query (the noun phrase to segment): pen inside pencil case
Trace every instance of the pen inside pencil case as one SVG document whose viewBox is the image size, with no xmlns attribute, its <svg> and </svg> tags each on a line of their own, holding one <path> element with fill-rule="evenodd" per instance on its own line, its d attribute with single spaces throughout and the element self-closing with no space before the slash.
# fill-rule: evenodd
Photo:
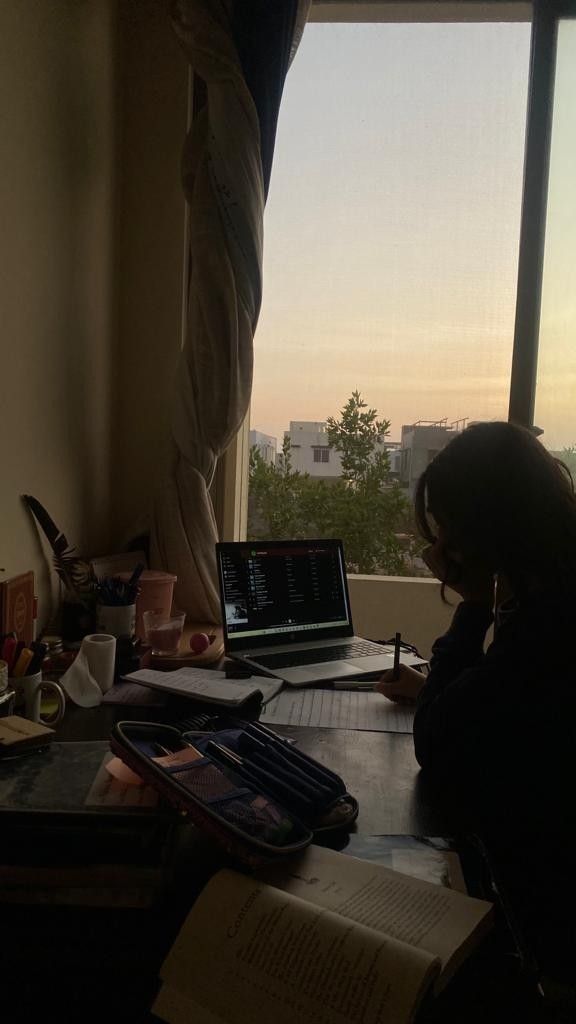
<svg viewBox="0 0 576 1024">
<path fill-rule="evenodd" d="M 346 787 L 342 779 L 336 774 L 287 741 L 259 722 L 249 722 L 245 728 L 246 734 L 271 745 L 273 749 L 277 750 L 290 761 L 300 767 L 317 781 L 329 787 L 335 795 L 345 795 Z"/>
<path fill-rule="evenodd" d="M 240 737 L 239 750 L 241 754 L 247 753 L 255 764 L 266 767 L 280 778 L 289 783 L 309 798 L 320 808 L 324 807 L 335 799 L 340 793 L 340 788 L 333 785 L 330 780 L 323 777 L 321 781 L 313 774 L 292 758 L 286 757 L 283 751 L 269 744 L 264 743 L 245 733 Z"/>
<path fill-rule="evenodd" d="M 213 741 L 207 744 L 207 751 L 210 755 L 228 774 L 232 772 L 254 790 L 266 794 L 279 802 L 303 821 L 310 822 L 314 820 L 316 813 L 315 803 L 308 795 L 300 791 L 292 785 L 292 780 L 286 781 L 280 778 L 268 769 L 268 765 L 262 767 L 249 760 L 242 757 L 224 746 Z"/>
</svg>

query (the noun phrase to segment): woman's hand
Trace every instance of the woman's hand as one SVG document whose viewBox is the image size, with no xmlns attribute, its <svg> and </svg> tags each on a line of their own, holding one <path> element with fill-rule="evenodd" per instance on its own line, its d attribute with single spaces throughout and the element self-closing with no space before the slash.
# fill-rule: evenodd
<svg viewBox="0 0 576 1024">
<path fill-rule="evenodd" d="M 422 552 L 421 557 L 434 575 L 465 600 L 486 603 L 493 605 L 494 601 L 494 577 L 492 573 L 479 567 L 470 568 L 465 565 L 460 554 L 451 550 L 447 552 L 444 546 L 439 540 L 436 543 L 425 548 Z M 453 582 L 447 578 L 449 571 L 447 560 L 460 566 L 460 574 L 458 579 Z"/>
<path fill-rule="evenodd" d="M 414 704 L 427 678 L 419 672 L 405 665 L 401 664 L 398 671 L 398 677 L 393 679 L 394 670 L 390 669 L 384 673 L 375 685 L 375 690 L 394 702 Z"/>
</svg>

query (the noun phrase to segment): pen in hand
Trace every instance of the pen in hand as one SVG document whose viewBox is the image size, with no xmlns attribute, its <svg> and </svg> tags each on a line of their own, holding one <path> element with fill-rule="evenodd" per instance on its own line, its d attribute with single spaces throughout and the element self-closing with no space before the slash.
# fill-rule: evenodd
<svg viewBox="0 0 576 1024">
<path fill-rule="evenodd" d="M 395 635 L 394 651 L 393 674 L 392 679 L 396 681 L 399 677 L 400 657 L 401 636 L 401 632 L 396 632 Z"/>
</svg>

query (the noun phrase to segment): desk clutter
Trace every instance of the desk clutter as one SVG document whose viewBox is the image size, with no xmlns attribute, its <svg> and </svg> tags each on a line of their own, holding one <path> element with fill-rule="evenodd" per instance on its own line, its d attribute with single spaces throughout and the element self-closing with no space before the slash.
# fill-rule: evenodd
<svg viewBox="0 0 576 1024">
<path fill-rule="evenodd" d="M 16 711 L 30 720 L 56 726 L 64 715 L 67 699 L 84 708 L 96 707 L 118 679 L 143 668 L 179 669 L 187 665 L 210 665 L 223 655 L 222 630 L 206 622 L 185 626 L 185 616 L 173 608 L 175 574 L 148 569 L 144 552 L 136 551 L 89 559 L 79 556 L 41 503 L 29 494 L 22 499 L 51 550 L 53 567 L 60 582 L 61 604 L 46 629 L 37 631 L 38 609 L 34 574 L 31 570 L 0 582 L 0 719 Z M 40 618 L 47 620 L 46 608 Z"/>
</svg>

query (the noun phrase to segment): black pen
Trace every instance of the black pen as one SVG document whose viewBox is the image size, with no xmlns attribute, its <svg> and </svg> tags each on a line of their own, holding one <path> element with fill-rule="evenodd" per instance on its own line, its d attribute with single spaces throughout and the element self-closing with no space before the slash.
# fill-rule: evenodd
<svg viewBox="0 0 576 1024">
<path fill-rule="evenodd" d="M 286 806 L 295 808 L 300 813 L 310 815 L 314 809 L 312 801 L 306 796 L 299 792 L 292 786 L 276 777 L 268 771 L 248 759 L 241 757 L 226 747 L 211 740 L 207 745 L 207 752 L 219 758 L 244 780 L 255 787 L 257 792 L 263 789 L 277 799 L 288 802 Z"/>
<path fill-rule="evenodd" d="M 247 723 L 244 730 L 249 734 L 256 734 L 274 746 L 280 748 L 288 759 L 297 762 L 314 777 L 319 781 L 336 786 L 339 792 L 343 794 L 347 791 L 345 785 L 338 775 L 303 752 L 290 744 L 283 738 L 279 736 L 261 722 L 255 721 Z"/>
<path fill-rule="evenodd" d="M 396 631 L 395 635 L 394 656 L 393 670 L 393 674 L 392 679 L 396 681 L 399 677 L 400 657 L 401 637 L 401 633 Z"/>
<path fill-rule="evenodd" d="M 320 781 L 299 764 L 285 756 L 284 752 L 277 747 L 263 743 L 250 734 L 244 733 L 239 742 L 248 741 L 256 746 L 256 752 L 269 759 L 273 765 L 283 769 L 293 777 L 294 785 L 300 784 L 313 789 L 319 794 L 324 802 L 332 800 L 334 796 L 333 789 L 327 786 L 325 780 Z M 254 759 L 254 750 L 251 755 Z"/>
</svg>

